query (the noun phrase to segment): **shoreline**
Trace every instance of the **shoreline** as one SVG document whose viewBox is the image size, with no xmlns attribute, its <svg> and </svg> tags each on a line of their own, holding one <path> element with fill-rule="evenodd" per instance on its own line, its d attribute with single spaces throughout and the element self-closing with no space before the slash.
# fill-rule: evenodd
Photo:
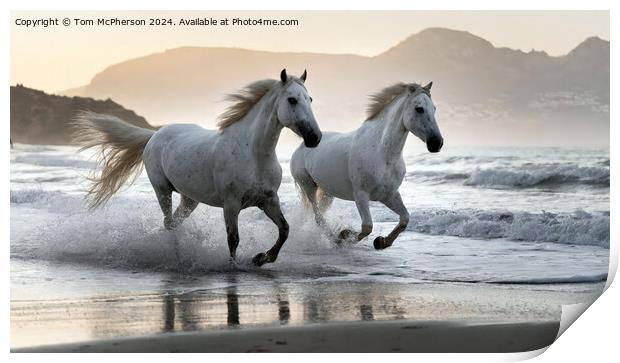
<svg viewBox="0 0 620 363">
<path fill-rule="evenodd" d="M 11 349 L 11 353 L 74 352 L 185 352 L 217 353 L 248 352 L 384 352 L 428 352 L 460 353 L 477 352 L 502 353 L 531 351 L 543 348 L 554 343 L 561 323 L 555 321 L 539 322 L 506 322 L 478 323 L 434 321 L 397 320 L 391 321 L 354 322 L 311 324 L 296 326 L 266 327 L 257 327 L 158 334 L 136 337 L 116 338 L 84 342 Z"/>
<path fill-rule="evenodd" d="M 412 341 L 428 341 L 428 334 L 438 337 L 451 336 L 440 349 L 449 349 L 453 345 L 465 351 L 487 351 L 497 345 L 504 351 L 510 346 L 497 341 L 495 330 L 512 335 L 514 341 L 527 340 L 532 333 L 530 327 L 552 325 L 551 332 L 547 331 L 545 341 L 552 342 L 557 333 L 562 314 L 561 305 L 593 301 L 600 295 L 601 284 L 560 286 L 547 290 L 541 287 L 471 285 L 463 284 L 417 284 L 335 281 L 300 284 L 295 282 L 264 284 L 268 277 L 240 276 L 235 285 L 222 285 L 212 276 L 207 280 L 171 280 L 168 284 L 181 291 L 165 289 L 148 293 L 112 294 L 105 296 L 55 300 L 17 300 L 11 302 L 11 350 L 18 351 L 53 349 L 57 351 L 79 351 L 83 348 L 113 351 L 120 345 L 128 351 L 159 349 L 159 343 L 168 350 L 198 351 L 184 340 L 205 337 L 220 344 L 204 347 L 205 351 L 226 351 L 223 345 L 242 339 L 247 345 L 225 348 L 231 351 L 248 351 L 261 348 L 271 351 L 356 351 L 346 346 L 353 337 L 371 351 L 424 351 L 424 345 L 414 346 L 379 344 L 377 338 L 391 337 L 387 341 L 400 342 L 405 335 Z M 315 335 L 321 338 L 329 336 L 329 343 L 311 345 L 294 337 Z M 475 336 L 490 343 L 471 343 L 471 348 L 459 343 L 459 336 Z M 268 339 L 287 342 L 287 347 L 274 346 Z M 153 349 L 142 341 L 159 341 Z M 410 330 L 405 327 L 422 325 L 427 328 Z"/>
</svg>

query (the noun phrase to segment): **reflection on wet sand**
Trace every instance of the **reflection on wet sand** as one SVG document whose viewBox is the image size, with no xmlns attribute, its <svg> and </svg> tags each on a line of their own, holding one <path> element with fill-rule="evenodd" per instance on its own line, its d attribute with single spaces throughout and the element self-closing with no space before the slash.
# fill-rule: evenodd
<svg viewBox="0 0 620 363">
<path fill-rule="evenodd" d="M 312 281 L 305 283 L 284 283 L 267 276 L 245 273 L 227 273 L 216 276 L 191 277 L 174 275 L 162 280 L 161 290 L 150 294 L 123 296 L 109 296 L 71 301 L 65 300 L 35 302 L 29 301 L 11 303 L 12 347 L 81 341 L 102 338 L 212 329 L 238 328 L 252 326 L 271 326 L 340 321 L 364 321 L 405 319 L 434 320 L 466 319 L 541 320 L 558 320 L 562 310 L 548 296 L 560 298 L 556 295 L 497 287 L 499 293 L 489 294 L 486 299 L 480 299 L 481 290 L 488 294 L 489 287 L 466 286 L 444 290 L 438 287 L 415 284 L 323 281 Z"/>
<path fill-rule="evenodd" d="M 230 286 L 219 289 L 200 290 L 178 293 L 169 290 L 161 297 L 163 310 L 162 332 L 190 331 L 208 328 L 234 327 L 250 325 L 285 325 L 291 323 L 310 323 L 345 320 L 350 321 L 358 320 L 369 321 L 375 320 L 373 304 L 368 302 L 376 300 L 383 312 L 383 319 L 401 319 L 403 314 L 392 314 L 396 300 L 388 297 L 390 303 L 386 304 L 385 296 L 377 291 L 375 295 L 366 293 L 352 296 L 340 291 L 335 297 L 333 292 L 322 291 L 326 286 L 301 289 L 293 292 L 293 301 L 289 297 L 289 287 L 283 285 L 267 286 L 253 286 L 239 285 L 237 277 L 231 276 L 229 280 Z"/>
<path fill-rule="evenodd" d="M 278 313 L 278 319 L 282 325 L 288 324 L 288 323 L 290 319 L 290 312 L 289 303 L 286 296 L 285 291 L 284 293 L 283 291 L 278 293 L 277 297 Z"/>
<path fill-rule="evenodd" d="M 175 303 L 173 295 L 164 295 L 163 299 L 164 305 L 163 303 L 164 309 L 164 325 L 163 332 L 169 332 L 174 330 L 175 320 L 176 315 L 175 310 Z"/>
<path fill-rule="evenodd" d="M 221 306 L 226 306 L 226 325 L 230 328 L 240 326 L 240 308 L 239 301 L 240 297 L 237 291 L 236 279 L 231 278 L 232 285 L 224 289 L 226 300 L 220 304 L 217 297 L 221 294 L 217 291 L 209 291 L 215 296 L 209 296 L 203 292 L 193 292 L 178 294 L 169 291 L 162 297 L 163 315 L 163 325 L 162 332 L 183 331 L 190 331 L 208 327 L 218 327 L 223 325 L 223 321 L 218 317 L 222 317 Z M 244 321 L 244 325 L 271 324 L 277 323 L 284 325 L 289 323 L 291 316 L 290 306 L 286 289 L 277 286 L 276 300 L 277 315 L 263 312 L 256 316 L 265 317 L 260 319 Z M 310 321 L 319 321 L 315 319 Z"/>
<path fill-rule="evenodd" d="M 373 310 L 372 305 L 360 305 L 360 310 L 361 320 L 367 321 L 371 321 L 374 320 Z"/>
<path fill-rule="evenodd" d="M 226 300 L 227 312 L 227 322 L 228 326 L 232 327 L 240 325 L 239 316 L 239 310 L 238 295 L 236 291 L 236 287 L 228 287 L 226 293 L 227 302 Z"/>
</svg>

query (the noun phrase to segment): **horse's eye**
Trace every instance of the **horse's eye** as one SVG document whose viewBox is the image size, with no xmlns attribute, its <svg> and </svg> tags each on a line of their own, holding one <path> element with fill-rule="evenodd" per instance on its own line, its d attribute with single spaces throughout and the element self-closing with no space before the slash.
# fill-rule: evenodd
<svg viewBox="0 0 620 363">
<path fill-rule="evenodd" d="M 311 103 L 313 100 L 313 98 L 312 97 L 309 98 L 310 100 Z"/>
<path fill-rule="evenodd" d="M 297 100 L 297 99 L 293 97 L 289 97 L 288 100 L 288 102 L 292 105 L 296 105 L 298 101 Z"/>
<path fill-rule="evenodd" d="M 415 109 L 416 112 L 421 114 L 424 113 L 424 108 L 420 106 L 416 106 Z"/>
</svg>

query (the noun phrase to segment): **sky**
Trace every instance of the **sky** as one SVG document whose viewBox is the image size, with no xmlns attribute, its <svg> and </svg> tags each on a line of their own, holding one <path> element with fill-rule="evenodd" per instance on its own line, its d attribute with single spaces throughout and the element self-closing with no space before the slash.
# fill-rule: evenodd
<svg viewBox="0 0 620 363">
<path fill-rule="evenodd" d="M 496 46 L 524 50 L 542 50 L 554 56 L 566 54 L 586 38 L 594 35 L 609 41 L 609 13 L 605 11 L 310 11 L 303 12 L 281 11 L 201 11 L 195 12 L 147 11 L 107 11 L 103 12 L 37 11 L 37 12 L 11 12 L 11 84 L 19 83 L 49 92 L 56 92 L 88 84 L 95 75 L 110 65 L 134 58 L 182 46 L 221 46 L 273 51 L 287 51 L 333 53 L 349 53 L 368 56 L 376 55 L 395 45 L 410 35 L 430 27 L 444 27 L 456 30 L 464 30 L 488 40 Z M 129 19 L 169 18 L 178 23 L 180 19 L 206 18 L 221 20 L 225 18 L 294 19 L 299 21 L 298 26 L 269 27 L 247 26 L 144 26 L 140 27 L 122 26 L 76 26 L 74 19 L 120 18 Z M 17 21 L 50 18 L 59 18 L 59 26 L 29 27 L 15 25 Z M 64 18 L 71 18 L 72 26 L 61 25 Z"/>
</svg>

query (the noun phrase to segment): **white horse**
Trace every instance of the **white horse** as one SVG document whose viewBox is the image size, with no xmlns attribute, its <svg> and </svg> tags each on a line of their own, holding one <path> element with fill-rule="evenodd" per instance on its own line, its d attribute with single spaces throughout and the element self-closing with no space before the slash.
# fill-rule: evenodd
<svg viewBox="0 0 620 363">
<path fill-rule="evenodd" d="M 317 224 L 326 227 L 322 214 L 329 206 L 334 197 L 355 202 L 362 220 L 361 230 L 356 237 L 358 241 L 372 233 L 373 224 L 369 209 L 369 201 L 379 201 L 399 215 L 400 220 L 398 224 L 387 237 L 378 236 L 374 241 L 374 248 L 379 249 L 390 247 L 396 238 L 406 227 L 409 221 L 409 214 L 402 200 L 398 189 L 402 182 L 406 171 L 402 151 L 409 131 L 426 143 L 429 152 L 439 152 L 443 144 L 443 139 L 434 117 L 435 107 L 430 96 L 432 82 L 423 87 L 417 84 L 400 83 L 386 88 L 371 97 L 367 120 L 355 131 L 348 133 L 324 133 L 322 143 L 314 149 L 301 146 L 294 152 L 290 165 L 292 174 L 301 191 L 302 199 L 313 208 Z M 352 238 L 353 232 L 345 229 L 338 235 L 339 241 Z"/>
<path fill-rule="evenodd" d="M 258 206 L 279 228 L 279 236 L 274 246 L 265 253 L 257 254 L 252 261 L 258 266 L 275 261 L 288 236 L 288 225 L 282 213 L 277 192 L 281 182 L 282 171 L 274 151 L 283 127 L 287 127 L 303 138 L 305 145 L 310 148 L 318 146 L 322 136 L 311 108 L 311 99 L 304 84 L 307 75 L 306 70 L 300 78 L 288 76 L 283 69 L 278 80 L 264 80 L 255 82 L 228 97 L 235 102 L 220 116 L 219 131 L 207 130 L 195 125 L 179 124 L 164 127 L 155 132 L 130 125 L 112 116 L 84 112 L 76 118 L 76 138 L 85 148 L 101 147 L 100 166 L 102 170 L 90 189 L 91 206 L 96 207 L 104 203 L 132 176 L 138 177 L 143 162 L 164 216 L 164 228 L 173 229 L 182 223 L 200 203 L 223 208 L 230 256 L 234 261 L 239 240 L 238 227 L 238 215 L 243 208 Z M 180 206 L 172 214 L 172 191 L 181 194 Z"/>
</svg>

